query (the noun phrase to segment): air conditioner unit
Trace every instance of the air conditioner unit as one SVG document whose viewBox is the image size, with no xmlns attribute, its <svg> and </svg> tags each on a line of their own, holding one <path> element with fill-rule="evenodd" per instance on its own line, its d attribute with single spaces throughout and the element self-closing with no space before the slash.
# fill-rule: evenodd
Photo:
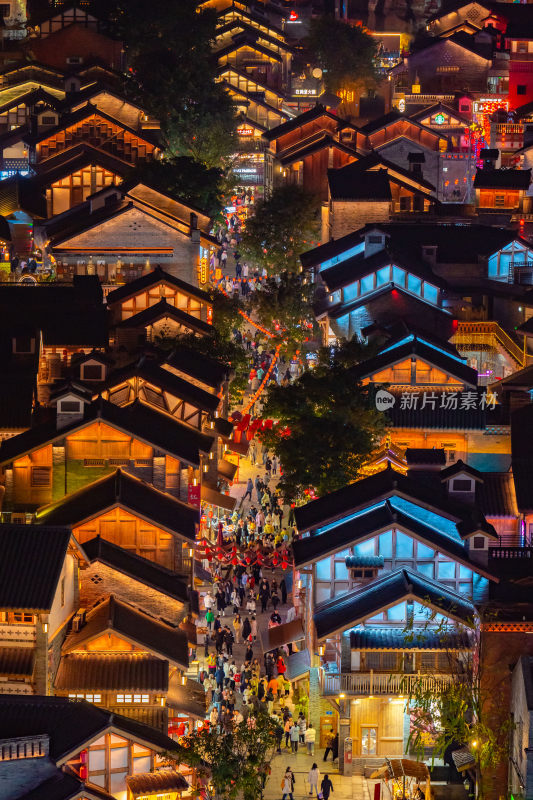
<svg viewBox="0 0 533 800">
<path fill-rule="evenodd" d="M 71 57 L 67 57 L 66 62 L 67 60 L 67 64 L 74 65 L 78 65 L 83 63 L 83 58 L 80 56 L 69 56 Z"/>
<path fill-rule="evenodd" d="M 72 632 L 78 632 L 82 629 L 85 624 L 86 620 L 86 609 L 80 609 L 77 614 L 73 617 L 72 624 Z"/>
</svg>

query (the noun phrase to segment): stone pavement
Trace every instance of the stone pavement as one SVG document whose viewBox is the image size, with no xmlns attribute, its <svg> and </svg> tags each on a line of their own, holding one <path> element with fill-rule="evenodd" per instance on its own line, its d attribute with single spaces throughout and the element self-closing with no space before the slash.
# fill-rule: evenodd
<svg viewBox="0 0 533 800">
<path fill-rule="evenodd" d="M 310 800 L 308 792 L 307 774 L 313 763 L 316 762 L 320 771 L 320 781 L 327 773 L 333 784 L 333 790 L 330 800 L 373 800 L 375 781 L 367 780 L 360 775 L 355 775 L 351 777 L 340 775 L 337 766 L 334 767 L 329 757 L 327 764 L 323 762 L 323 750 L 317 749 L 314 756 L 308 756 L 303 745 L 299 745 L 299 751 L 296 755 L 282 748 L 282 754 L 274 756 L 271 765 L 272 771 L 265 788 L 264 795 L 265 800 L 281 800 L 282 796 L 281 787 L 282 778 L 289 765 L 295 774 L 295 781 L 294 800 Z"/>
</svg>

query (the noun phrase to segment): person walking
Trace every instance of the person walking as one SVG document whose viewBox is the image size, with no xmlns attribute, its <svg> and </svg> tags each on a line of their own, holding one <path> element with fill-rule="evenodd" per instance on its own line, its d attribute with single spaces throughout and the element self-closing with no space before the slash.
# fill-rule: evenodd
<svg viewBox="0 0 533 800">
<path fill-rule="evenodd" d="M 289 747 L 290 737 L 290 733 L 293 722 L 291 718 L 289 716 L 284 723 L 285 744 L 285 748 L 288 749 Z"/>
<path fill-rule="evenodd" d="M 252 501 L 253 482 L 251 478 L 248 478 L 247 484 L 246 491 L 243 497 L 243 504 L 247 497 Z"/>
<path fill-rule="evenodd" d="M 293 800 L 294 780 L 294 775 L 290 767 L 287 767 L 286 771 L 281 783 L 282 795 L 282 800 Z"/>
<path fill-rule="evenodd" d="M 291 749 L 293 753 L 298 753 L 298 747 L 300 732 L 300 728 L 294 721 L 290 731 Z"/>
<path fill-rule="evenodd" d="M 314 762 L 308 774 L 309 792 L 309 796 L 312 796 L 314 791 L 318 798 L 318 787 L 320 779 L 320 773 L 317 764 Z"/>
<path fill-rule="evenodd" d="M 242 640 L 241 638 L 242 624 L 241 619 L 238 613 L 234 617 L 233 621 L 234 635 L 234 639 L 236 644 L 240 644 Z"/>
<path fill-rule="evenodd" d="M 328 800 L 329 798 L 330 792 L 333 792 L 333 785 L 330 779 L 328 774 L 325 774 L 323 779 L 321 783 L 321 791 L 323 800 Z"/>
<path fill-rule="evenodd" d="M 315 730 L 310 723 L 305 732 L 304 737 L 305 742 L 307 749 L 307 754 L 311 756 L 314 755 L 314 747 L 316 738 L 316 734 Z"/>
<path fill-rule="evenodd" d="M 248 617 L 245 617 L 242 627 L 242 636 L 244 641 L 247 643 L 251 634 L 251 625 Z"/>
<path fill-rule="evenodd" d="M 284 578 L 282 578 L 280 582 L 279 589 L 280 587 L 282 605 L 285 605 L 287 602 L 287 588 L 286 583 Z"/>
<path fill-rule="evenodd" d="M 211 632 L 214 621 L 214 614 L 211 608 L 206 613 L 205 618 L 207 627 Z"/>
<path fill-rule="evenodd" d="M 338 741 L 339 737 L 337 732 L 335 735 L 332 733 L 326 738 L 326 748 L 324 753 L 323 762 L 327 761 L 328 756 L 331 751 L 332 754 L 332 761 L 335 761 L 338 753 Z"/>
</svg>

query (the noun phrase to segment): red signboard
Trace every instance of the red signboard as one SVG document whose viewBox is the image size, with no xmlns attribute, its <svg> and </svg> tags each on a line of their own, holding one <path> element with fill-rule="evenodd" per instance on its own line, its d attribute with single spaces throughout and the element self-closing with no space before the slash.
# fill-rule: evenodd
<svg viewBox="0 0 533 800">
<path fill-rule="evenodd" d="M 188 503 L 199 508 L 201 504 L 201 489 L 200 485 L 196 485 L 188 484 Z"/>
</svg>

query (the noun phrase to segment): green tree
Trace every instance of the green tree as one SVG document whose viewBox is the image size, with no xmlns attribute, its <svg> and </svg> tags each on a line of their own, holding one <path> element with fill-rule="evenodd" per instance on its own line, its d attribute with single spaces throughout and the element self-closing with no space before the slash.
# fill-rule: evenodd
<svg viewBox="0 0 533 800">
<path fill-rule="evenodd" d="M 275 189 L 270 197 L 257 203 L 254 216 L 247 221 L 240 246 L 241 253 L 256 265 L 267 268 L 269 274 L 277 274 L 284 271 L 296 272 L 300 270 L 299 254 L 310 248 L 310 242 L 318 239 L 319 222 L 318 200 L 298 186 L 288 185 Z"/>
<path fill-rule="evenodd" d="M 314 285 L 306 281 L 303 275 L 284 271 L 279 276 L 267 278 L 251 297 L 251 305 L 261 325 L 271 331 L 275 335 L 269 341 L 269 346 L 276 346 L 280 343 L 282 353 L 291 356 L 312 338 L 317 328 L 312 307 L 314 292 Z"/>
<path fill-rule="evenodd" d="M 266 712 L 259 712 L 256 716 L 252 716 L 227 731 L 219 731 L 215 728 L 204 728 L 181 739 L 174 750 L 167 754 L 172 760 L 195 768 L 202 777 L 206 779 L 208 795 L 215 800 L 234 800 L 240 796 L 245 800 L 255 800 L 262 796 L 262 777 L 267 769 L 274 750 L 276 724 Z"/>
<path fill-rule="evenodd" d="M 210 168 L 187 156 L 166 158 L 160 161 L 151 161 L 138 164 L 126 177 L 127 182 L 133 180 L 144 181 L 154 188 L 159 190 L 196 208 L 213 217 L 220 213 L 223 204 L 224 184 L 225 179 L 222 170 L 215 168 Z"/>
<path fill-rule="evenodd" d="M 286 499 L 301 498 L 306 490 L 313 489 L 320 496 L 340 488 L 356 480 L 359 476 L 361 468 L 385 431 L 385 416 L 375 408 L 373 387 L 360 384 L 353 371 L 355 345 L 348 343 L 329 351 L 323 350 L 316 369 L 305 373 L 290 386 L 271 385 L 263 409 L 263 415 L 279 422 L 261 436 L 265 446 L 279 457 L 283 470 L 280 485 Z M 368 350 L 359 345 L 359 359 L 368 358 Z M 350 359 L 346 359 L 344 352 L 348 346 L 352 355 Z"/>
<path fill-rule="evenodd" d="M 418 638 L 424 639 L 424 631 L 429 630 L 440 639 L 443 654 L 447 657 L 446 675 L 435 676 L 434 681 L 429 681 L 426 677 L 404 676 L 404 685 L 411 717 L 411 731 L 408 744 L 410 749 L 419 759 L 423 759 L 429 741 L 433 748 L 433 758 L 444 758 L 449 748 L 456 750 L 462 748 L 471 760 L 467 771 L 476 784 L 476 797 L 483 798 L 491 795 L 494 788 L 493 771 L 508 758 L 509 743 L 512 725 L 509 713 L 501 708 L 501 700 L 505 695 L 509 675 L 502 680 L 498 670 L 491 670 L 487 662 L 486 641 L 481 622 L 489 622 L 493 615 L 482 611 L 480 618 L 468 620 L 465 628 L 446 618 L 437 623 L 436 613 L 428 609 L 426 624 L 415 628 L 412 622 L 405 629 L 407 638 L 412 637 L 414 647 Z M 466 627 L 470 628 L 470 649 L 458 653 L 453 643 L 465 638 Z"/>
<path fill-rule="evenodd" d="M 326 89 L 336 94 L 341 90 L 350 90 L 358 92 L 375 85 L 377 77 L 374 64 L 377 48 L 375 39 L 364 31 L 361 27 L 351 26 L 331 16 L 321 16 L 311 20 L 309 34 L 306 40 L 306 46 L 309 58 L 323 70 Z"/>
<path fill-rule="evenodd" d="M 106 15 L 111 31 L 125 42 L 129 67 L 129 78 L 126 88 L 148 111 L 160 120 L 165 151 L 169 157 L 188 156 L 210 167 L 227 167 L 229 158 L 235 150 L 237 120 L 231 98 L 220 83 L 216 83 L 217 60 L 212 50 L 216 32 L 216 13 L 211 9 L 199 9 L 199 0 L 104 0 L 103 5 L 107 7 Z"/>
</svg>

